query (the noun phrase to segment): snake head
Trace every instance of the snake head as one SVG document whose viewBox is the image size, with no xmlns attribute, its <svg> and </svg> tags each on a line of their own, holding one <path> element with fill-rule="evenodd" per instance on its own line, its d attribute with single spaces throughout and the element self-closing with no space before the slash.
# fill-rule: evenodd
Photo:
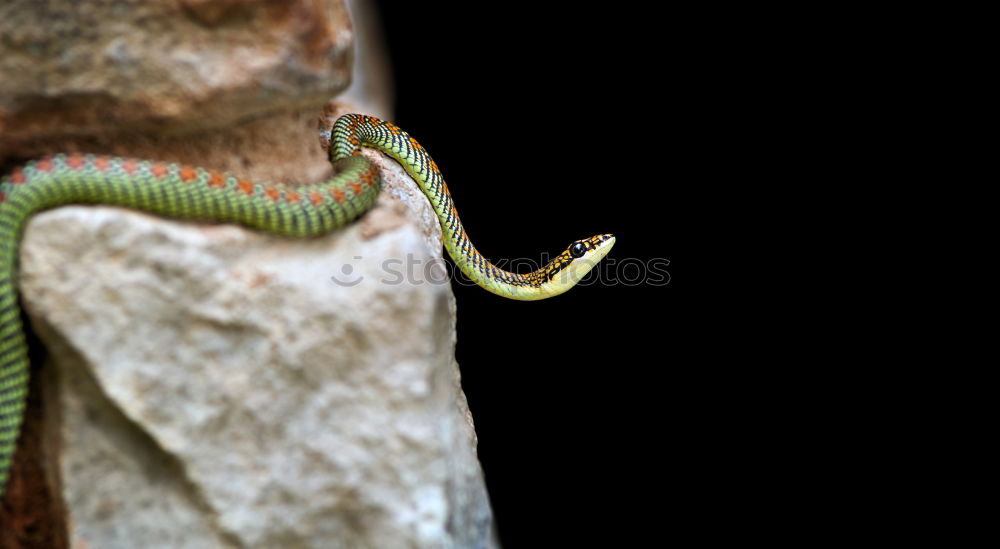
<svg viewBox="0 0 1000 549">
<path fill-rule="evenodd" d="M 608 254 L 615 242 L 615 237 L 611 234 L 600 234 L 589 238 L 573 242 L 565 251 L 551 261 L 543 268 L 547 281 L 542 284 L 540 288 L 547 298 L 563 293 L 571 288 L 581 280 Z"/>
</svg>

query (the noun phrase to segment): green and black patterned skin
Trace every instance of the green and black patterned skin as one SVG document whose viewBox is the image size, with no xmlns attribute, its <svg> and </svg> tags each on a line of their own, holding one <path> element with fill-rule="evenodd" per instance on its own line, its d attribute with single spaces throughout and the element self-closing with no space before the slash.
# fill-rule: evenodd
<svg viewBox="0 0 1000 549">
<path fill-rule="evenodd" d="M 337 119 L 332 129 L 329 153 L 337 174 L 323 183 L 299 186 L 255 182 L 207 169 L 169 163 L 85 154 L 59 154 L 31 162 L 0 179 L 0 498 L 4 493 L 27 398 L 29 362 L 16 291 L 18 246 L 25 223 L 34 212 L 67 204 L 104 204 L 124 206 L 176 218 L 237 223 L 271 233 L 296 237 L 321 235 L 352 221 L 374 205 L 381 183 L 377 168 L 361 155 L 361 146 L 374 147 L 398 161 L 422 188 L 441 222 L 444 245 L 459 269 L 488 291 L 513 299 L 534 300 L 555 296 L 571 288 L 609 251 L 615 240 L 612 235 L 601 235 L 575 242 L 546 266 L 529 274 L 515 274 L 496 268 L 475 249 L 464 230 L 439 169 L 418 142 L 394 125 L 368 116 L 349 114 Z"/>
</svg>

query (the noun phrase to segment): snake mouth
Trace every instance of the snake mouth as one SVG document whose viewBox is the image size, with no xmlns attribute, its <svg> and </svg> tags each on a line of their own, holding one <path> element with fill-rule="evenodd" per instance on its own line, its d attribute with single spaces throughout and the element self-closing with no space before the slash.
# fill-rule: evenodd
<svg viewBox="0 0 1000 549">
<path fill-rule="evenodd" d="M 599 263 L 610 251 L 616 240 L 614 234 L 600 234 L 583 241 L 587 247 L 586 253 L 578 259 L 571 262 L 576 268 L 576 278 L 579 279 L 588 271 Z"/>
<path fill-rule="evenodd" d="M 597 241 L 596 249 L 594 253 L 593 261 L 596 262 L 604 258 L 616 242 L 616 237 L 612 234 L 603 234 L 596 237 Z"/>
<path fill-rule="evenodd" d="M 616 239 L 613 234 L 607 233 L 609 234 L 602 234 L 596 235 L 587 240 L 587 242 L 592 251 L 599 251 L 603 248 L 606 248 L 598 259 L 602 258 L 613 245 Z"/>
</svg>

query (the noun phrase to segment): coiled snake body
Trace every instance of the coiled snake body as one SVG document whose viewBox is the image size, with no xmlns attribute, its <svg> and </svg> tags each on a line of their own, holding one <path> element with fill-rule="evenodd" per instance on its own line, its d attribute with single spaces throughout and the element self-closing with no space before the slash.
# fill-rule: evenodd
<svg viewBox="0 0 1000 549">
<path fill-rule="evenodd" d="M 368 116 L 349 114 L 338 119 L 332 128 L 329 155 L 338 173 L 323 183 L 304 186 L 259 183 L 215 171 L 177 164 L 84 154 L 59 154 L 29 163 L 0 179 L 0 498 L 4 493 L 28 393 L 29 360 L 15 289 L 18 243 L 27 218 L 37 211 L 66 204 L 85 203 L 119 205 L 178 218 L 233 222 L 276 234 L 303 237 L 322 234 L 351 221 L 373 206 L 381 184 L 376 167 L 360 154 L 362 146 L 374 147 L 398 161 L 422 188 L 440 220 L 445 248 L 461 271 L 488 291 L 511 299 L 534 300 L 555 296 L 571 288 L 608 252 L 616 239 L 607 233 L 576 242 L 541 269 L 527 274 L 510 273 L 494 266 L 475 249 L 464 230 L 439 169 L 418 142 L 394 125 Z"/>
</svg>

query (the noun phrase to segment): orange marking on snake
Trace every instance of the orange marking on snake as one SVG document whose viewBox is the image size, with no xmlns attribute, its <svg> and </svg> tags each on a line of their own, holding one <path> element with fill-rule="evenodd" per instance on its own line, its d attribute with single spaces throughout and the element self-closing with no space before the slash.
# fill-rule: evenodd
<svg viewBox="0 0 1000 549">
<path fill-rule="evenodd" d="M 138 169 L 138 165 L 134 160 L 122 160 L 121 167 L 124 172 L 129 175 L 133 175 Z"/>
<path fill-rule="evenodd" d="M 22 184 L 26 182 L 26 178 L 21 167 L 17 167 L 13 172 L 10 177 L 10 182 L 13 184 Z"/>
<path fill-rule="evenodd" d="M 222 187 L 225 185 L 226 181 L 225 177 L 220 173 L 215 171 L 211 171 L 208 184 L 211 187 Z"/>
<path fill-rule="evenodd" d="M 332 189 L 331 194 L 337 203 L 342 203 L 346 198 L 345 194 L 342 190 L 338 189 Z"/>
<path fill-rule="evenodd" d="M 290 203 L 294 204 L 300 202 L 301 198 L 301 194 L 295 191 L 286 191 L 286 200 Z"/>
<path fill-rule="evenodd" d="M 197 179 L 198 175 L 197 169 L 190 166 L 185 165 L 180 168 L 179 172 L 179 176 L 182 181 L 186 183 L 189 183 Z"/>
<path fill-rule="evenodd" d="M 44 158 L 35 163 L 35 170 L 42 172 L 48 172 L 52 170 L 53 166 L 52 160 L 48 158 Z"/>
<path fill-rule="evenodd" d="M 313 204 L 317 206 L 323 204 L 324 200 L 321 194 L 317 192 L 310 193 L 310 198 Z"/>
<path fill-rule="evenodd" d="M 93 166 L 97 171 L 102 172 L 107 171 L 110 167 L 111 162 L 109 157 L 105 156 L 98 156 L 93 159 Z"/>
<path fill-rule="evenodd" d="M 270 198 L 276 203 L 280 198 L 280 193 L 276 188 L 270 187 L 265 190 L 266 195 Z"/>
<path fill-rule="evenodd" d="M 254 187 L 253 183 L 249 180 L 244 179 L 238 182 L 238 189 L 248 195 L 252 195 L 254 192 Z"/>
<path fill-rule="evenodd" d="M 6 193 L 0 192 L 0 204 L 1 204 L 6 201 Z"/>
<path fill-rule="evenodd" d="M 354 182 L 353 182 L 348 184 L 348 185 L 354 193 L 356 195 L 360 195 L 363 189 L 362 185 L 358 183 Z"/>
<path fill-rule="evenodd" d="M 435 161 L 431 160 L 431 166 L 433 170 L 435 173 L 439 173 L 439 169 Z"/>
<path fill-rule="evenodd" d="M 150 166 L 149 170 L 152 175 L 157 178 L 161 178 L 165 177 L 168 173 L 168 167 L 164 164 L 159 162 L 155 162 Z"/>
<path fill-rule="evenodd" d="M 65 163 L 67 167 L 74 170 L 78 170 L 84 167 L 86 163 L 85 157 L 78 153 L 73 153 L 65 158 Z"/>
</svg>

